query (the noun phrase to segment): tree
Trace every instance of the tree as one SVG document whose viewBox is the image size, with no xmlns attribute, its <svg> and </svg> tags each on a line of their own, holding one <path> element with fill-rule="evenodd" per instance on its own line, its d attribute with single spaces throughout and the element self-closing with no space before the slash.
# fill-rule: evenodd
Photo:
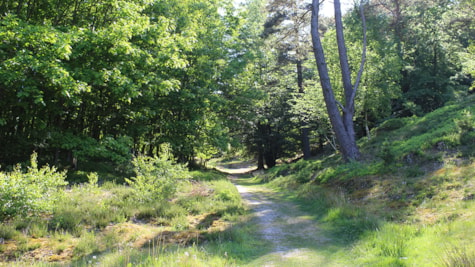
<svg viewBox="0 0 475 267">
<path fill-rule="evenodd" d="M 371 135 L 370 129 L 393 115 L 392 110 L 392 103 L 401 98 L 401 93 L 400 84 L 401 78 L 402 60 L 398 52 L 398 43 L 394 39 L 390 33 L 388 37 L 388 29 L 391 25 L 391 21 L 372 10 L 370 4 L 365 9 L 365 17 L 367 28 L 367 41 L 365 70 L 362 76 L 361 81 L 355 101 L 355 130 L 357 138 L 366 135 L 369 139 Z M 361 17 L 358 8 L 348 11 L 344 18 L 345 28 L 345 39 L 348 50 L 348 55 L 351 69 L 357 69 L 360 62 L 362 41 L 361 34 Z M 336 51 L 337 50 L 334 34 L 329 31 L 324 38 L 323 47 L 329 51 Z M 327 63 L 331 65 L 337 65 L 338 58 L 338 54 L 329 54 L 327 58 Z M 342 86 L 340 82 L 337 86 Z M 333 66 L 334 70 L 338 67 Z"/>
<path fill-rule="evenodd" d="M 278 51 L 279 55 L 279 65 L 283 67 L 290 63 L 294 66 L 294 71 L 291 72 L 295 81 L 298 93 L 295 98 L 303 98 L 305 93 L 304 63 L 307 58 L 308 50 L 307 38 L 308 32 L 308 11 L 304 7 L 304 2 L 297 0 L 288 1 L 274 0 L 268 4 L 269 13 L 269 17 L 265 24 L 265 28 L 263 34 L 264 39 L 274 34 L 275 38 L 269 40 Z M 311 157 L 309 134 L 310 130 L 307 119 L 308 115 L 302 109 L 298 118 L 300 125 L 300 139 L 304 160 Z"/>
<path fill-rule="evenodd" d="M 226 103 L 221 94 L 236 74 L 242 70 L 239 43 L 233 35 L 239 21 L 233 12 L 231 1 L 100 0 L 96 1 L 67 0 L 63 1 L 43 0 L 5 0 L 0 3 L 0 104 L 4 107 L 0 111 L 0 143 L 6 145 L 0 154 L 0 163 L 3 167 L 25 160 L 33 150 L 38 151 L 42 161 L 61 164 L 60 158 L 73 158 L 73 154 L 91 162 L 116 158 L 114 146 L 119 144 L 122 158 L 124 150 L 130 159 L 131 152 L 153 155 L 159 152 L 160 144 L 169 143 L 176 157 L 182 162 L 194 160 L 197 154 L 205 158 L 226 146 L 227 129 L 219 114 Z M 227 10 L 226 15 L 219 14 L 220 8 Z"/>
<path fill-rule="evenodd" d="M 424 1 L 420 0 L 378 0 L 372 2 L 368 16 L 386 20 L 389 24 L 384 23 L 380 24 L 381 36 L 396 43 L 396 49 L 401 62 L 400 77 L 401 97 L 393 102 L 393 111 L 395 116 L 404 116 L 421 115 L 442 106 L 448 101 L 457 99 L 457 95 L 463 95 L 468 85 L 467 78 L 461 71 L 461 59 L 460 54 L 467 47 L 474 36 L 474 30 L 470 26 L 473 22 L 473 10 L 470 6 L 470 1 L 459 1 L 437 0 Z"/>
<path fill-rule="evenodd" d="M 348 61 L 347 50 L 344 38 L 340 0 L 334 0 L 336 33 L 339 55 L 345 102 L 341 103 L 336 99 L 333 91 L 328 69 L 319 32 L 319 0 L 313 0 L 312 8 L 311 31 L 314 52 L 323 93 L 329 117 L 339 145 L 339 149 L 342 155 L 345 160 L 358 160 L 360 157 L 360 153 L 356 143 L 356 139 L 353 120 L 355 109 L 354 103 L 359 83 L 362 75 L 365 58 L 366 48 L 366 28 L 363 11 L 362 13 L 363 19 L 363 51 L 360 69 L 353 85 L 351 79 L 351 74 Z M 361 12 L 364 5 L 360 4 Z"/>
</svg>

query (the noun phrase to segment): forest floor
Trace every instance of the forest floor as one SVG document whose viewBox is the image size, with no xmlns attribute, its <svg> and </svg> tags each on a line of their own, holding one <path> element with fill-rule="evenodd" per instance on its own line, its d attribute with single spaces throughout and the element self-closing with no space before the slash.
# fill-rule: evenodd
<svg viewBox="0 0 475 267">
<path fill-rule="evenodd" d="M 338 266 L 338 264 L 328 257 L 328 248 L 332 246 L 333 242 L 318 226 L 312 215 L 300 210 L 298 206 L 288 199 L 281 193 L 275 191 L 264 185 L 253 183 L 253 169 L 249 163 L 239 163 L 216 167 L 218 170 L 229 174 L 228 178 L 234 183 L 248 209 L 250 210 L 251 216 L 249 223 L 257 225 L 258 232 L 255 237 L 262 239 L 268 247 L 269 253 L 258 258 L 249 263 L 249 266 L 327 266 L 331 263 L 332 266 Z"/>
</svg>

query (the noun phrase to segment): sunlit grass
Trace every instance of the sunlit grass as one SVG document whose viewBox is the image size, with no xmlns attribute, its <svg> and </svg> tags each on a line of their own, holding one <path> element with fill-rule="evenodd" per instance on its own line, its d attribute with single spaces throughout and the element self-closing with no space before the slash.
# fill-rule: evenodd
<svg viewBox="0 0 475 267">
<path fill-rule="evenodd" d="M 415 118 L 395 120 L 378 130 L 370 141 L 366 140 L 360 143 L 365 153 L 372 153 L 361 163 L 346 163 L 339 161 L 338 157 L 323 158 L 311 161 L 300 161 L 294 164 L 277 166 L 259 178 L 277 191 L 290 195 L 286 198 L 301 204 L 301 208 L 314 215 L 315 222 L 334 240 L 339 240 L 328 258 L 339 261 L 344 266 L 475 266 L 475 260 L 473 244 L 475 240 L 475 164 L 471 156 L 473 152 L 473 145 L 463 140 L 467 135 L 465 124 L 475 125 L 472 114 L 474 106 L 466 107 L 461 105 L 446 107 L 423 118 Z M 378 152 L 384 147 L 385 140 L 390 140 L 389 145 L 391 157 L 379 158 Z M 320 266 L 334 266 L 334 263 Z M 383 162 L 390 158 L 394 161 Z"/>
<path fill-rule="evenodd" d="M 13 265 L 23 266 L 22 260 L 28 260 L 21 255 L 32 250 L 42 261 L 34 260 L 27 265 L 34 263 L 38 266 L 55 266 L 55 261 L 66 263 L 71 262 L 73 266 L 87 266 L 94 264 L 107 266 L 230 266 L 258 252 L 255 248 L 257 242 L 250 232 L 252 227 L 244 225 L 246 211 L 241 201 L 239 194 L 233 184 L 222 173 L 211 172 L 193 172 L 196 178 L 180 184 L 179 193 L 172 199 L 150 203 L 136 202 L 131 187 L 108 182 L 101 186 L 86 184 L 75 185 L 66 190 L 64 197 L 50 216 L 34 217 L 28 221 L 21 220 L 8 222 L 0 227 L 1 238 L 13 244 L 6 252 L 6 245 L 1 245 L 0 253 L 8 253 L 10 261 Z M 33 240 L 39 237 L 45 238 L 41 244 Z M 42 251 L 52 251 L 47 255 L 41 256 Z"/>
<path fill-rule="evenodd" d="M 275 201 L 293 201 L 306 212 L 305 219 L 315 223 L 327 241 L 317 245 L 302 242 L 297 238 L 288 241 L 306 248 L 275 253 L 267 242 L 259 239 L 257 227 L 249 217 L 235 186 L 228 179 L 228 175 L 216 171 L 192 172 L 193 179 L 182 179 L 176 195 L 163 200 L 145 203 L 136 200 L 132 187 L 109 182 L 99 186 L 95 183 L 78 184 L 67 188 L 61 201 L 48 213 L 26 219 L 12 218 L 0 225 L 0 253 L 9 266 L 22 266 L 34 263 L 38 266 L 53 266 L 62 264 L 76 266 L 346 266 L 475 266 L 475 164 L 473 160 L 473 144 L 469 143 L 472 137 L 473 107 L 448 106 L 423 118 L 411 118 L 388 121 L 373 133 L 373 139 L 361 141 L 362 151 L 371 154 L 364 161 L 345 163 L 337 154 L 316 159 L 281 165 L 265 172 L 256 172 L 252 164 L 233 159 L 226 161 L 220 170 L 230 173 L 234 182 L 260 190 Z M 290 224 L 286 231 L 299 231 Z M 247 172 L 237 178 L 236 173 Z"/>
</svg>

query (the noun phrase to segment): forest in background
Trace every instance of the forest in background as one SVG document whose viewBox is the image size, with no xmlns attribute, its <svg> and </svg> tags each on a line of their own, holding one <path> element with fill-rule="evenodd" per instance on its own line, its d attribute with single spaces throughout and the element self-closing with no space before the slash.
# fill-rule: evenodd
<svg viewBox="0 0 475 267">
<path fill-rule="evenodd" d="M 0 266 L 261 266 L 265 265 L 290 266 L 472 266 L 475 261 L 475 160 L 475 84 L 474 1 L 371 0 L 358 2 L 341 17 L 318 16 L 319 1 L 248 0 L 238 6 L 232 1 L 204 0 L 2 0 L 0 10 Z M 334 121 L 339 115 L 354 132 L 357 161 L 346 155 Z M 262 208 L 267 205 L 271 210 L 284 212 L 286 219 L 267 212 L 269 224 L 259 225 Z M 251 204 L 245 200 L 262 200 L 260 205 Z M 238 188 L 254 193 L 239 195 Z M 335 104 L 331 116 L 327 104 Z M 328 101 L 329 88 L 335 99 Z M 273 231 L 275 225 L 284 230 Z"/>
<path fill-rule="evenodd" d="M 187 1 L 134 0 L 66 1 L 44 0 L 4 0 L 0 5 L 0 141 L 2 145 L 0 164 L 3 169 L 20 162 L 26 162 L 35 150 L 39 156 L 39 161 L 62 168 L 92 170 L 101 166 L 113 171 L 125 173 L 134 155 L 154 155 L 171 152 L 177 160 L 192 167 L 228 152 L 244 150 L 259 160 L 259 167 L 272 167 L 280 160 L 301 157 L 306 149 L 313 155 L 338 147 L 325 107 L 312 50 L 310 32 L 310 6 L 308 1 L 250 0 L 237 7 L 230 1 L 199 0 Z M 362 26 L 359 5 L 363 5 L 367 29 L 367 57 L 359 90 L 355 100 L 355 130 L 357 139 L 364 137 L 371 138 L 371 129 L 391 118 L 421 116 L 449 103 L 456 103 L 471 93 L 475 74 L 474 13 L 475 3 L 471 0 L 452 1 L 448 0 L 421 1 L 415 0 L 376 0 L 358 2 L 343 17 L 350 69 L 357 72 L 362 51 Z M 333 87 L 338 101 L 344 103 L 343 86 L 338 72 L 340 68 L 335 38 L 335 24 L 333 18 L 321 17 L 319 27 Z"/>
</svg>

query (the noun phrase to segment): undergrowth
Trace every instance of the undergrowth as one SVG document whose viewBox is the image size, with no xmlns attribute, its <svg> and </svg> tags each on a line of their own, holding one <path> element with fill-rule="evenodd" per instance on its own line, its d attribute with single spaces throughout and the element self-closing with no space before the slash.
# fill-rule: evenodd
<svg viewBox="0 0 475 267">
<path fill-rule="evenodd" d="M 475 266 L 475 250 L 472 245 L 475 241 L 475 200 L 475 164 L 473 159 L 475 148 L 475 98 L 471 97 L 462 103 L 446 106 L 422 117 L 416 117 L 388 120 L 372 131 L 371 139 L 363 138 L 359 143 L 365 159 L 358 162 L 343 162 L 338 155 L 276 166 L 257 178 L 275 188 L 290 195 L 305 210 L 314 215 L 317 223 L 338 243 L 339 251 L 334 254 L 346 266 Z"/>
<path fill-rule="evenodd" d="M 332 240 L 329 244 L 334 258 L 345 266 L 475 266 L 475 175 L 474 153 L 475 149 L 475 97 L 470 97 L 463 103 L 447 106 L 425 116 L 388 120 L 372 131 L 371 139 L 362 139 L 359 144 L 365 158 L 358 162 L 344 162 L 336 155 L 277 166 L 254 179 L 266 183 L 299 204 Z M 82 266 L 240 266 L 266 252 L 266 248 L 252 234 L 255 226 L 247 224 L 246 212 L 236 189 L 223 174 L 213 171 L 191 173 L 167 159 L 150 158 L 136 163 L 136 176 L 128 179 L 128 185 L 105 182 L 100 173 L 84 173 L 82 179 L 88 179 L 84 183 L 64 186 L 64 175 L 49 167 L 38 168 L 32 159 L 32 166 L 25 171 L 18 167 L 12 173 L 0 173 L 2 185 L 9 185 L 9 177 L 14 177 L 27 189 L 25 194 L 15 195 L 14 187 L 2 186 L 9 198 L 2 199 L 2 223 L 0 227 L 0 260 L 12 266 L 21 266 L 40 258 L 39 266 L 49 266 L 56 262 Z M 56 182 L 45 188 L 41 176 Z M 24 211 L 18 210 L 25 204 L 32 204 Z M 11 206 L 19 211 L 10 211 Z"/>
<path fill-rule="evenodd" d="M 143 180 L 158 174 L 159 180 L 149 179 L 148 184 L 135 185 L 139 179 L 129 180 L 132 186 L 101 181 L 101 177 L 95 173 L 87 173 L 88 182 L 57 189 L 61 194 L 48 211 L 41 210 L 26 217 L 13 216 L 3 221 L 0 227 L 0 262 L 21 266 L 34 263 L 39 266 L 51 266 L 55 262 L 70 263 L 76 266 L 89 266 L 94 263 L 103 266 L 148 266 L 153 265 L 180 266 L 185 263 L 191 266 L 220 266 L 233 263 L 256 253 L 254 238 L 248 235 L 250 226 L 244 224 L 246 211 L 234 185 L 227 180 L 226 176 L 214 171 L 201 171 L 189 172 L 177 165 L 170 164 L 161 159 L 150 159 L 135 165 L 142 169 L 136 173 Z M 143 199 L 149 194 L 164 194 L 161 196 Z M 164 168 L 165 165 L 167 172 L 158 172 L 152 168 Z M 159 184 L 154 187 L 148 186 L 155 181 Z M 177 171 L 171 172 L 175 165 Z M 174 184 L 169 186 L 170 181 Z"/>
</svg>

